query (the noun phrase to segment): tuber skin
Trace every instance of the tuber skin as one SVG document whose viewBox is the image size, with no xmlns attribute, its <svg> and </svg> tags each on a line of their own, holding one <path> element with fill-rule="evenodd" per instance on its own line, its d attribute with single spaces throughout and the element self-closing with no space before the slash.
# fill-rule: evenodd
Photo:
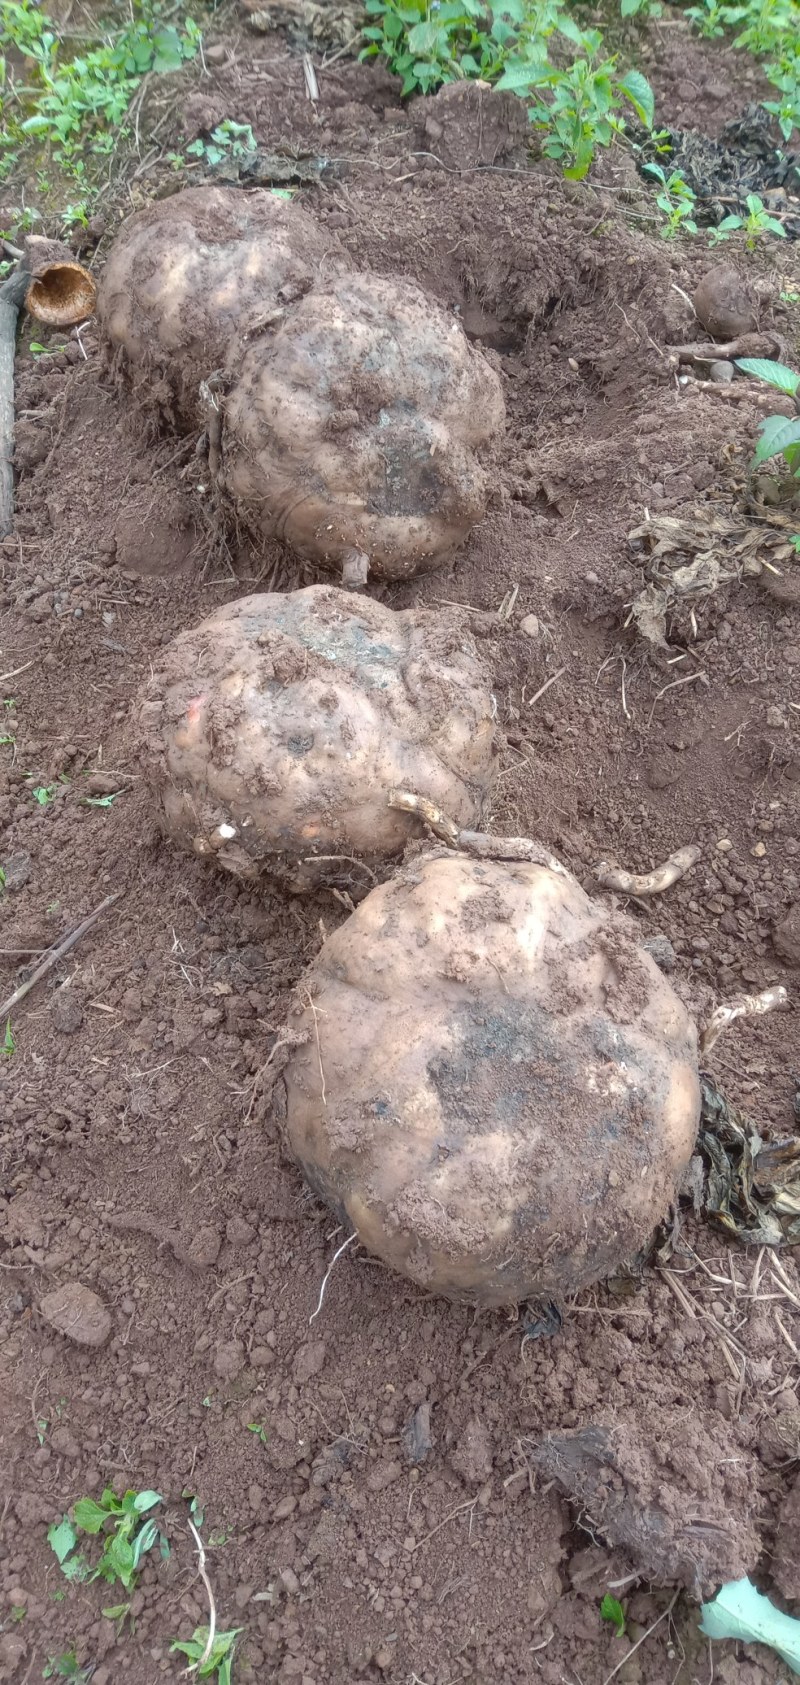
<svg viewBox="0 0 800 1685">
<path fill-rule="evenodd" d="M 279 323 L 283 311 L 310 289 L 319 275 L 339 272 L 347 262 L 334 236 L 320 229 L 307 213 L 262 188 L 246 193 L 236 188 L 206 186 L 187 189 L 130 216 L 110 251 L 101 286 L 97 313 L 112 344 L 120 350 L 132 381 L 152 402 L 154 398 L 172 422 L 192 429 L 205 419 L 200 386 L 235 358 L 234 345 Z"/>
<path fill-rule="evenodd" d="M 489 484 L 480 457 L 500 439 L 505 416 L 499 377 L 470 345 L 457 320 L 410 281 L 353 273 L 318 285 L 288 312 L 274 333 L 255 341 L 245 353 L 223 409 L 223 482 L 239 514 L 261 535 L 283 538 L 302 558 L 340 571 L 354 553 L 368 558 L 370 577 L 399 579 L 442 565 L 485 512 Z"/>
<path fill-rule="evenodd" d="M 349 919 L 324 943 L 288 1027 L 294 1041 L 284 1073 L 287 1140 L 310 1185 L 370 1251 L 424 1289 L 488 1306 L 511 1304 L 530 1296 L 562 1301 L 632 1257 L 666 1213 L 693 1149 L 700 1113 L 696 1030 L 679 999 L 637 941 L 633 924 L 589 899 L 574 879 L 534 864 L 486 861 L 442 853 L 422 856 L 369 894 Z"/>
<path fill-rule="evenodd" d="M 424 830 L 420 818 L 389 809 L 385 792 L 398 778 L 432 794 L 467 824 L 480 812 L 493 773 L 494 753 L 491 691 L 476 648 L 458 616 L 415 610 L 399 612 L 325 584 L 290 593 L 257 595 L 234 601 L 173 641 L 143 692 L 136 710 L 143 761 L 157 792 L 163 829 L 174 840 L 247 880 L 267 870 L 297 892 L 322 884 L 344 887 L 352 898 L 365 894 L 381 868 Z"/>
</svg>

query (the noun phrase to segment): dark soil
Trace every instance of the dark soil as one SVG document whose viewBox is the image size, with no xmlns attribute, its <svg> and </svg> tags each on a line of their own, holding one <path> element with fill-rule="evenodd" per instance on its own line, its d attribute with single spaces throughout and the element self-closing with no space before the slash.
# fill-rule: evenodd
<svg viewBox="0 0 800 1685">
<path fill-rule="evenodd" d="M 697 1631 L 697 1584 L 667 1609 L 694 1562 L 705 1587 L 744 1567 L 772 1595 L 796 1596 L 800 1280 L 790 1252 L 781 1269 L 690 1221 L 669 1266 L 586 1294 L 559 1319 L 472 1312 L 426 1296 L 351 1249 L 335 1266 L 320 1315 L 309 1324 L 339 1235 L 284 1154 L 268 1096 L 270 1059 L 303 968 L 346 910 L 330 892 L 305 900 L 215 874 L 162 842 L 135 753 L 128 708 L 164 643 L 223 603 L 256 589 L 302 584 L 302 570 L 278 545 L 255 551 L 219 523 L 195 437 L 158 433 L 116 383 L 95 326 L 35 361 L 24 328 L 17 371 L 17 523 L 0 548 L 0 696 L 0 815 L 2 994 L 9 995 L 34 956 L 118 890 L 121 899 L 10 1016 L 16 1051 L 0 1058 L 0 1527 L 0 1680 L 37 1680 L 48 1657 L 74 1648 L 98 1685 L 180 1678 L 168 1643 L 208 1618 L 186 1520 L 186 1492 L 199 1495 L 220 1625 L 243 1628 L 233 1678 L 258 1682 L 601 1685 L 662 1611 L 666 1618 L 614 1676 L 624 1685 L 772 1685 L 782 1668 L 764 1652 L 707 1644 Z M 405 110 L 385 73 L 337 57 L 310 103 L 295 46 L 235 31 L 214 46 L 196 90 L 175 83 L 187 140 L 220 115 L 251 122 L 263 149 L 294 146 L 332 161 L 302 203 L 365 270 L 411 275 L 460 316 L 503 379 L 510 426 L 494 470 L 493 509 L 449 569 L 378 592 L 392 606 L 460 602 L 491 663 L 504 748 L 491 828 L 541 838 L 586 882 L 601 857 L 645 871 L 688 842 L 702 847 L 702 861 L 668 894 L 629 909 L 645 937 L 665 938 L 674 984 L 698 1017 L 719 997 L 784 982 L 790 1010 L 741 1025 L 714 1049 L 714 1075 L 768 1136 L 792 1132 L 797 1071 L 800 866 L 800 626 L 795 609 L 737 563 L 715 589 L 670 613 L 667 648 L 646 644 L 629 617 L 650 549 L 628 535 L 657 513 L 700 527 L 713 515 L 747 522 L 747 466 L 763 405 L 755 388 L 736 401 L 680 375 L 668 347 L 699 336 L 686 298 L 710 262 L 705 240 L 672 245 L 658 239 L 652 197 L 623 151 L 602 159 L 592 184 L 565 185 L 548 165 L 515 173 L 515 142 L 476 170 L 474 132 L 435 102 Z M 106 1483 L 163 1493 L 172 1558 L 148 1558 L 124 1629 L 100 1610 L 121 1600 L 118 1588 L 67 1585 L 44 1536 L 50 1521 Z M 672 21 L 651 30 L 652 70 L 664 121 L 716 133 L 759 91 L 740 56 L 695 42 Z M 758 284 L 761 315 L 796 359 L 800 265 L 790 241 L 752 255 L 725 248 Z M 51 1295 L 73 1281 L 100 1297 L 112 1325 L 103 1345 L 81 1345 L 58 1331 Z M 182 183 L 156 160 L 132 181 L 128 207 Z M 566 1479 L 554 1468 L 554 1436 L 592 1430 Z M 618 1640 L 598 1609 L 609 1585 L 627 1608 L 628 1636 Z M 79 1325 L 102 1337 L 106 1321 L 84 1296 Z"/>
</svg>

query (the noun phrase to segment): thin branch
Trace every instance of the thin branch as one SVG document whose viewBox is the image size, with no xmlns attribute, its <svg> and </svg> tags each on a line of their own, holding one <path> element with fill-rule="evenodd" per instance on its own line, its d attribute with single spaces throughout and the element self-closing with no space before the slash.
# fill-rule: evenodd
<svg viewBox="0 0 800 1685">
<path fill-rule="evenodd" d="M 11 1011 L 28 993 L 90 929 L 105 911 L 121 897 L 123 891 L 116 891 L 105 899 L 71 934 L 55 947 L 51 948 L 27 981 L 21 984 L 14 992 L 0 1007 L 0 1019 L 7 1017 Z"/>
<path fill-rule="evenodd" d="M 194 1538 L 198 1554 L 198 1572 L 206 1591 L 209 1605 L 209 1623 L 207 1637 L 203 1653 L 199 1660 L 186 1670 L 187 1673 L 200 1672 L 210 1657 L 214 1643 L 217 1619 L 215 1602 L 212 1587 L 205 1567 L 206 1557 L 202 1539 L 191 1519 L 187 1517 L 187 1523 Z"/>
</svg>

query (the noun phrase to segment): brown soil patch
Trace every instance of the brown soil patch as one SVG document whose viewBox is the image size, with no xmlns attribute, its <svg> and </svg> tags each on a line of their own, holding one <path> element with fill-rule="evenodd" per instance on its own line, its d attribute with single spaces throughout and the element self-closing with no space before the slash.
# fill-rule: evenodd
<svg viewBox="0 0 800 1685">
<path fill-rule="evenodd" d="M 267 1097 L 269 1060 L 301 972 L 345 911 L 330 893 L 302 900 L 213 873 L 162 843 L 133 752 L 128 708 L 163 643 L 236 596 L 303 582 L 302 571 L 277 543 L 257 552 L 218 522 L 194 440 L 154 431 L 116 387 L 95 329 L 48 359 L 18 358 L 18 522 L 0 549 L 0 661 L 2 709 L 0 856 L 10 880 L 0 903 L 3 993 L 10 993 L 28 953 L 47 947 L 115 889 L 122 899 L 12 1017 L 17 1050 L 0 1067 L 0 1526 L 0 1679 L 37 1679 L 48 1656 L 75 1647 L 98 1684 L 179 1679 L 167 1642 L 206 1618 L 181 1494 L 200 1494 L 220 1623 L 243 1626 L 236 1681 L 348 1685 L 354 1680 L 601 1685 L 625 1651 L 598 1613 L 603 1591 L 620 1581 L 634 1641 L 670 1602 L 641 1543 L 669 1526 L 679 1555 L 689 1525 L 703 1527 L 702 1577 L 749 1568 L 766 1590 L 796 1591 L 796 1552 L 773 1577 L 773 1558 L 797 1524 L 774 1420 L 798 1410 L 800 1312 L 770 1266 L 690 1223 L 674 1264 L 623 1298 L 616 1283 L 580 1300 L 554 1335 L 523 1341 L 524 1324 L 431 1300 L 351 1251 L 336 1264 L 320 1317 L 308 1325 L 338 1234 L 284 1155 Z M 792 1008 L 721 1042 L 714 1072 L 766 1133 L 791 1131 L 799 1056 L 796 944 L 772 939 L 800 897 L 800 631 L 795 610 L 743 574 L 673 617 L 668 650 L 645 645 L 627 620 L 648 557 L 627 536 L 650 512 L 740 511 L 759 407 L 678 382 L 666 348 L 695 332 L 686 302 L 709 259 L 704 242 L 673 247 L 653 236 L 652 200 L 622 155 L 603 161 L 595 187 L 563 185 L 551 169 L 455 173 L 453 121 L 419 145 L 419 110 L 403 111 L 389 77 L 340 57 L 322 76 L 319 105 L 306 100 L 300 59 L 279 40 L 231 36 L 202 84 L 202 101 L 254 127 L 262 147 L 288 141 L 341 162 L 302 202 L 363 269 L 412 275 L 465 322 L 504 381 L 510 428 L 494 469 L 493 509 L 448 570 L 376 592 L 392 606 L 458 601 L 483 644 L 507 741 L 491 823 L 497 831 L 539 836 L 584 880 L 602 856 L 643 871 L 686 843 L 700 844 L 702 862 L 665 897 L 630 909 L 644 936 L 669 939 L 674 982 L 696 1015 L 722 994 L 784 981 Z M 65 1587 L 44 1533 L 74 1499 L 108 1483 L 160 1490 L 175 1549 L 168 1565 L 148 1558 L 134 1602 L 135 1634 L 101 1616 L 105 1589 Z M 618 1676 L 627 1685 L 708 1682 L 709 1660 L 691 1599 L 680 1601 Z M 550 1477 L 543 1437 L 593 1428 L 612 1446 L 619 1492 L 594 1505 L 598 1476 L 577 1470 L 570 1508 Z M 94 1349 L 74 1344 L 45 1319 L 41 1303 L 71 1281 L 93 1291 L 112 1319 L 109 1339 Z M 651 41 L 676 122 L 698 117 L 682 35 L 656 28 Z M 795 344 L 781 276 L 799 278 L 795 247 L 747 260 L 763 281 L 762 318 Z M 768 1685 L 777 1664 L 727 1647 L 714 1653 L 716 1681 Z M 738 77 L 739 57 L 695 46 L 705 65 Z M 133 198 L 164 189 L 166 165 L 134 183 Z M 82 801 L 87 790 L 117 798 L 105 809 Z M 510 621 L 497 611 L 517 585 Z"/>
</svg>

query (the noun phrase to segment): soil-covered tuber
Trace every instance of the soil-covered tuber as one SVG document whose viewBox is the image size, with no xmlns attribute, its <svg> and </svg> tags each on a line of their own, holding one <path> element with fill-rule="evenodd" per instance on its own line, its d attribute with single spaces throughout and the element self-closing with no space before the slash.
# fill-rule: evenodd
<svg viewBox="0 0 800 1685">
<path fill-rule="evenodd" d="M 399 578 L 442 564 L 486 511 L 487 481 L 479 456 L 501 433 L 505 413 L 499 378 L 469 342 L 457 320 L 410 281 L 358 273 L 316 286 L 287 314 L 274 335 L 260 338 L 245 354 L 225 405 L 223 444 L 225 482 L 239 513 L 259 532 L 284 538 L 302 557 L 333 567 L 361 554 L 377 577 Z"/>
<path fill-rule="evenodd" d="M 290 1027 L 306 1039 L 293 1048 L 285 1072 L 288 1141 L 309 1182 L 372 1253 L 424 1288 L 492 1306 L 529 1297 L 560 1300 L 609 1273 L 637 1252 L 666 1213 L 693 1149 L 700 1109 L 696 1031 L 682 1004 L 637 940 L 632 924 L 590 900 L 574 880 L 543 867 L 428 854 L 374 890 L 322 948 Z"/>
<path fill-rule="evenodd" d="M 420 819 L 388 808 L 387 792 L 397 782 L 426 794 L 466 824 L 478 815 L 491 778 L 493 759 L 492 699 L 477 651 L 459 616 L 415 610 L 399 612 L 323 584 L 290 593 L 254 595 L 226 605 L 197 627 L 180 635 L 167 650 L 138 703 L 144 760 L 157 789 L 164 830 L 183 845 L 248 879 L 267 869 L 298 890 L 323 881 L 362 895 L 374 880 L 374 870 L 422 832 Z"/>
<path fill-rule="evenodd" d="M 262 189 L 246 193 L 236 188 L 206 186 L 188 189 L 146 207 L 128 219 L 111 250 L 102 280 L 98 313 L 112 344 L 121 349 L 132 381 L 173 420 L 192 426 L 204 415 L 200 384 L 227 366 L 237 337 L 257 333 L 279 321 L 282 310 L 304 295 L 320 274 L 337 273 L 346 263 L 335 238 L 299 208 Z"/>
</svg>

